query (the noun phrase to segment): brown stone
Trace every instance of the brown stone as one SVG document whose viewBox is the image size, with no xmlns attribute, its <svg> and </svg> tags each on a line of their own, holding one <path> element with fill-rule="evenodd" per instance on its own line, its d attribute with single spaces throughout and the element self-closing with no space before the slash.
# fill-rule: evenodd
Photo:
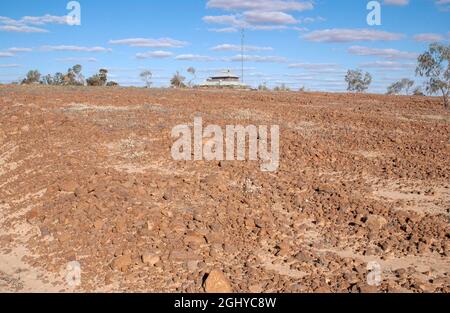
<svg viewBox="0 0 450 313">
<path fill-rule="evenodd" d="M 234 291 L 233 290 L 229 281 L 223 273 L 222 271 L 218 270 L 212 270 L 208 275 L 204 283 L 204 290 L 208 293 L 231 293 Z"/>
</svg>

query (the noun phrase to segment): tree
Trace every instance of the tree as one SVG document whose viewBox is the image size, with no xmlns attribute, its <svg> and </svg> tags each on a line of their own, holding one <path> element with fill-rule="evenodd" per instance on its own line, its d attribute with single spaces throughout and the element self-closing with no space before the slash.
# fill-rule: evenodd
<svg viewBox="0 0 450 313">
<path fill-rule="evenodd" d="M 420 86 L 416 87 L 413 91 L 413 95 L 416 96 L 424 96 L 424 92 L 423 94 L 421 87 Z"/>
<path fill-rule="evenodd" d="M 96 74 L 87 79 L 87 81 L 86 81 L 88 86 L 105 86 L 107 82 L 107 75 L 108 71 L 105 69 L 100 69 L 98 74 Z"/>
<path fill-rule="evenodd" d="M 84 77 L 81 73 L 82 69 L 81 65 L 78 64 L 73 66 L 73 67 L 68 69 L 66 76 L 65 74 L 63 80 L 65 85 L 74 85 L 78 86 L 86 84 L 85 83 Z"/>
<path fill-rule="evenodd" d="M 184 88 L 186 87 L 185 83 L 184 85 L 185 77 L 183 76 L 177 71 L 171 79 L 170 82 L 172 87 L 179 88 Z"/>
<path fill-rule="evenodd" d="M 108 87 L 116 87 L 120 85 L 116 82 L 114 81 L 110 81 L 105 85 Z"/>
<path fill-rule="evenodd" d="M 405 94 L 408 95 L 409 93 L 410 88 L 414 85 L 414 81 L 413 81 L 409 79 L 405 78 L 390 85 L 387 89 L 387 94 L 390 95 L 396 95 L 401 93 L 403 89 L 404 91 L 405 89 Z"/>
<path fill-rule="evenodd" d="M 102 83 L 102 86 L 105 86 L 107 82 L 107 78 L 108 70 L 106 69 L 100 69 L 99 72 L 99 76 Z"/>
<path fill-rule="evenodd" d="M 25 79 L 23 79 L 21 83 L 24 84 L 30 84 L 39 83 L 40 81 L 41 74 L 40 73 L 38 70 L 30 70 L 27 74 Z"/>
<path fill-rule="evenodd" d="M 196 77 L 196 69 L 193 67 L 189 67 L 187 70 L 188 73 L 192 75 L 192 79 L 189 82 L 189 86 L 192 87 L 193 85 L 193 81 L 195 81 Z"/>
<path fill-rule="evenodd" d="M 290 88 L 288 87 L 283 83 L 284 84 L 279 85 L 281 86 L 276 86 L 274 89 L 274 91 L 290 91 Z"/>
<path fill-rule="evenodd" d="M 345 80 L 348 84 L 348 86 L 347 90 L 353 92 L 365 92 L 369 87 L 372 81 L 372 77 L 369 73 L 365 72 L 364 76 L 362 70 L 358 69 L 355 70 L 348 70 L 346 77 L 345 75 Z"/>
<path fill-rule="evenodd" d="M 261 91 L 267 91 L 270 89 L 267 87 L 267 83 L 265 82 L 263 83 L 258 86 L 258 90 Z"/>
<path fill-rule="evenodd" d="M 51 74 L 48 74 L 43 77 L 42 76 L 41 84 L 48 85 L 53 85 L 54 83 L 53 78 Z"/>
<path fill-rule="evenodd" d="M 63 85 L 64 83 L 64 75 L 62 73 L 58 72 L 53 76 L 52 83 L 54 85 Z"/>
<path fill-rule="evenodd" d="M 446 46 L 438 43 L 433 43 L 425 53 L 421 54 L 418 58 L 418 64 L 416 70 L 416 75 L 428 78 L 428 80 L 425 85 L 426 91 L 430 94 L 442 93 L 443 101 L 445 109 L 449 107 L 448 101 L 450 85 L 450 45 Z"/>
<path fill-rule="evenodd" d="M 152 82 L 151 83 L 152 76 L 152 72 L 149 70 L 145 70 L 140 73 L 140 78 L 145 82 L 146 86 L 146 88 L 151 88 Z"/>
</svg>

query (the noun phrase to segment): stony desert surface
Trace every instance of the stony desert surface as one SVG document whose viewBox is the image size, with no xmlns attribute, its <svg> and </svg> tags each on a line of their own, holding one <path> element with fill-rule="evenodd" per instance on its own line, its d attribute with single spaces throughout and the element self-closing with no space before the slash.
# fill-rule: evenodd
<svg viewBox="0 0 450 313">
<path fill-rule="evenodd" d="M 0 86 L 0 291 L 129 292 L 198 292 L 227 290 L 238 292 L 450 292 L 450 251 L 450 112 L 442 108 L 439 98 L 287 92 L 224 91 L 24 86 Z M 280 166 L 277 172 L 262 172 L 257 161 L 174 161 L 171 157 L 171 129 L 178 124 L 192 124 L 195 116 L 201 116 L 205 124 L 280 125 Z M 67 265 L 74 261 L 80 264 L 80 282 L 68 285 Z M 378 286 L 367 282 L 374 269 L 369 264 L 379 264 L 381 282 Z"/>
</svg>

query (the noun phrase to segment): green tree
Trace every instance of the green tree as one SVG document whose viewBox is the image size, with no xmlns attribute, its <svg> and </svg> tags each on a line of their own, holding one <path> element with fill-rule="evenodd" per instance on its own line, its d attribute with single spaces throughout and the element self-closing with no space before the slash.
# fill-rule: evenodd
<svg viewBox="0 0 450 313">
<path fill-rule="evenodd" d="M 192 79 L 189 82 L 189 86 L 192 87 L 193 85 L 193 83 L 196 79 L 196 69 L 193 67 L 189 67 L 187 70 L 188 73 L 192 75 Z"/>
<path fill-rule="evenodd" d="M 22 80 L 22 84 L 30 84 L 39 83 L 40 81 L 41 74 L 40 73 L 38 70 L 30 70 L 27 74 L 25 79 Z"/>
<path fill-rule="evenodd" d="M 146 86 L 146 88 L 151 88 L 152 83 L 151 81 L 153 73 L 149 70 L 145 70 L 140 73 L 140 77 L 144 82 Z"/>
<path fill-rule="evenodd" d="M 409 93 L 409 91 L 414 84 L 414 81 L 413 81 L 409 79 L 405 78 L 390 85 L 387 89 L 387 94 L 390 95 L 394 95 L 399 94 L 404 90 L 406 95 L 410 94 Z"/>
<path fill-rule="evenodd" d="M 440 92 L 443 98 L 444 107 L 446 108 L 450 107 L 448 101 L 450 85 L 450 45 L 444 45 L 437 43 L 433 43 L 425 53 L 421 54 L 418 58 L 418 64 L 416 70 L 416 75 L 428 78 L 428 80 L 425 85 L 426 91 L 430 94 L 436 94 Z"/>
<path fill-rule="evenodd" d="M 171 79 L 170 82 L 172 87 L 177 88 L 184 88 L 186 87 L 185 83 L 184 85 L 185 77 L 183 76 L 177 71 Z"/>
<path fill-rule="evenodd" d="M 354 70 L 348 70 L 346 77 L 345 75 L 345 80 L 348 84 L 348 86 L 347 90 L 353 92 L 365 92 L 369 87 L 372 81 L 372 76 L 368 73 L 363 74 L 362 70 L 358 69 Z"/>
</svg>

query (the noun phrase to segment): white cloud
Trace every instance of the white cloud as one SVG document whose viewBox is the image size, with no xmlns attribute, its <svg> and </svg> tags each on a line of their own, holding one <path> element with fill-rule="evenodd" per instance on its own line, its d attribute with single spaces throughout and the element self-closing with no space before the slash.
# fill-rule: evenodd
<svg viewBox="0 0 450 313">
<path fill-rule="evenodd" d="M 249 55 L 244 55 L 244 61 L 248 62 L 267 63 L 283 63 L 287 62 L 287 59 L 283 57 L 273 56 L 269 56 Z M 224 61 L 240 62 L 242 60 L 242 56 L 241 55 L 237 55 L 230 58 L 225 58 Z"/>
<path fill-rule="evenodd" d="M 340 69 L 340 65 L 335 63 L 296 63 L 292 64 L 289 64 L 288 68 L 295 68 L 316 72 L 332 72 L 336 71 Z"/>
<path fill-rule="evenodd" d="M 136 54 L 136 58 L 140 59 L 157 58 L 167 58 L 173 56 L 173 53 L 168 51 L 148 51 L 150 52 L 138 53 Z"/>
<path fill-rule="evenodd" d="M 190 54 L 183 54 L 175 57 L 176 60 L 185 61 L 194 61 L 203 62 L 216 61 L 216 59 L 209 56 L 198 55 Z"/>
<path fill-rule="evenodd" d="M 37 27 L 25 26 L 5 25 L 1 25 L 3 26 L 0 26 L 0 31 L 12 32 L 27 33 L 44 33 L 48 32 L 46 29 L 38 28 Z"/>
<path fill-rule="evenodd" d="M 235 32 L 239 29 L 262 30 L 266 31 L 275 30 L 294 29 L 286 25 L 298 24 L 299 20 L 286 12 L 293 11 L 300 11 L 311 10 L 315 7 L 311 1 L 299 2 L 300 1 L 268 0 L 261 0 L 257 1 L 251 0 L 209 0 L 207 4 L 207 8 L 212 8 L 221 9 L 235 12 L 232 14 L 227 15 L 207 16 L 203 17 L 203 21 L 207 23 L 212 23 L 226 25 L 226 28 L 213 29 L 210 31 L 223 32 Z"/>
<path fill-rule="evenodd" d="M 49 30 L 33 26 L 40 26 L 49 24 L 53 24 L 68 25 L 68 21 L 67 16 L 56 16 L 47 14 L 43 16 L 25 16 L 18 20 L 3 16 L 0 16 L 0 24 L 4 24 L 0 26 L 0 31 L 14 32 L 29 33 L 45 33 Z"/>
<path fill-rule="evenodd" d="M 93 63 L 98 61 L 96 58 L 92 57 L 83 58 L 73 57 L 69 57 L 65 58 L 60 58 L 56 59 L 57 61 L 62 62 L 88 62 Z"/>
<path fill-rule="evenodd" d="M 387 5 L 404 6 L 408 5 L 409 4 L 409 0 L 384 0 L 384 4 Z"/>
<path fill-rule="evenodd" d="M 241 51 L 241 47 L 240 45 L 226 44 L 222 44 L 211 48 L 210 50 L 217 51 Z M 245 51 L 271 51 L 274 49 L 271 47 L 263 47 L 247 45 L 243 47 Z"/>
<path fill-rule="evenodd" d="M 19 22 L 23 24 L 30 25 L 35 25 L 56 24 L 68 24 L 67 20 L 68 22 L 67 16 L 55 16 L 47 14 L 48 15 L 40 16 L 24 16 Z"/>
<path fill-rule="evenodd" d="M 322 22 L 326 21 L 326 19 L 320 16 L 316 16 L 318 17 L 306 17 L 302 19 L 301 18 L 301 23 L 306 24 L 308 24 L 316 22 Z"/>
<path fill-rule="evenodd" d="M 168 38 L 153 39 L 149 38 L 127 38 L 129 39 L 114 40 L 110 40 L 108 44 L 117 45 L 126 45 L 132 47 L 137 47 L 158 48 L 179 48 L 184 47 L 189 44 L 186 42 Z"/>
<path fill-rule="evenodd" d="M 0 58 L 5 57 L 13 57 L 14 55 L 13 53 L 9 52 L 4 52 L 0 51 Z"/>
<path fill-rule="evenodd" d="M 98 46 L 93 47 L 89 47 L 70 45 L 60 45 L 58 46 L 42 46 L 41 49 L 45 51 L 61 51 L 82 52 L 108 52 L 112 51 L 111 49 Z"/>
<path fill-rule="evenodd" d="M 227 27 L 223 28 L 215 28 L 209 29 L 207 30 L 211 32 L 222 33 L 233 33 L 238 32 L 238 29 L 234 27 Z"/>
<path fill-rule="evenodd" d="M 382 49 L 372 48 L 360 46 L 353 46 L 348 49 L 348 51 L 350 54 L 362 56 L 375 56 L 380 57 L 391 60 L 398 59 L 416 59 L 419 54 L 417 53 L 400 51 L 395 49 Z"/>
<path fill-rule="evenodd" d="M 312 10 L 314 7 L 313 3 L 308 1 L 303 2 L 293 1 L 271 0 L 257 0 L 259 1 L 251 0 L 210 0 L 206 3 L 208 8 L 215 8 L 227 10 L 248 10 L 271 11 L 275 10 L 282 11 L 299 11 Z"/>
<path fill-rule="evenodd" d="M 444 40 L 444 38 L 442 35 L 431 33 L 422 33 L 424 34 L 419 34 L 414 36 L 413 39 L 418 42 L 438 42 Z"/>
<path fill-rule="evenodd" d="M 403 70 L 412 69 L 416 67 L 416 63 L 403 63 L 392 61 L 376 61 L 374 62 L 373 62 L 361 64 L 361 67 L 366 68 L 382 69 L 395 70 Z"/>
<path fill-rule="evenodd" d="M 16 53 L 26 52 L 30 52 L 33 50 L 30 48 L 22 48 L 13 47 L 6 49 L 7 52 Z"/>
<path fill-rule="evenodd" d="M 403 34 L 381 31 L 365 29 L 325 29 L 311 32 L 303 36 L 304 40 L 315 42 L 319 42 L 336 43 L 343 42 L 366 41 L 390 41 L 399 40 L 405 37 Z"/>
<path fill-rule="evenodd" d="M 0 64 L 0 68 L 17 68 L 22 66 L 19 64 Z"/>
<path fill-rule="evenodd" d="M 248 11 L 243 13 L 245 21 L 251 24 L 294 24 L 299 23 L 292 15 L 282 12 L 274 12 L 254 11 Z"/>
</svg>

